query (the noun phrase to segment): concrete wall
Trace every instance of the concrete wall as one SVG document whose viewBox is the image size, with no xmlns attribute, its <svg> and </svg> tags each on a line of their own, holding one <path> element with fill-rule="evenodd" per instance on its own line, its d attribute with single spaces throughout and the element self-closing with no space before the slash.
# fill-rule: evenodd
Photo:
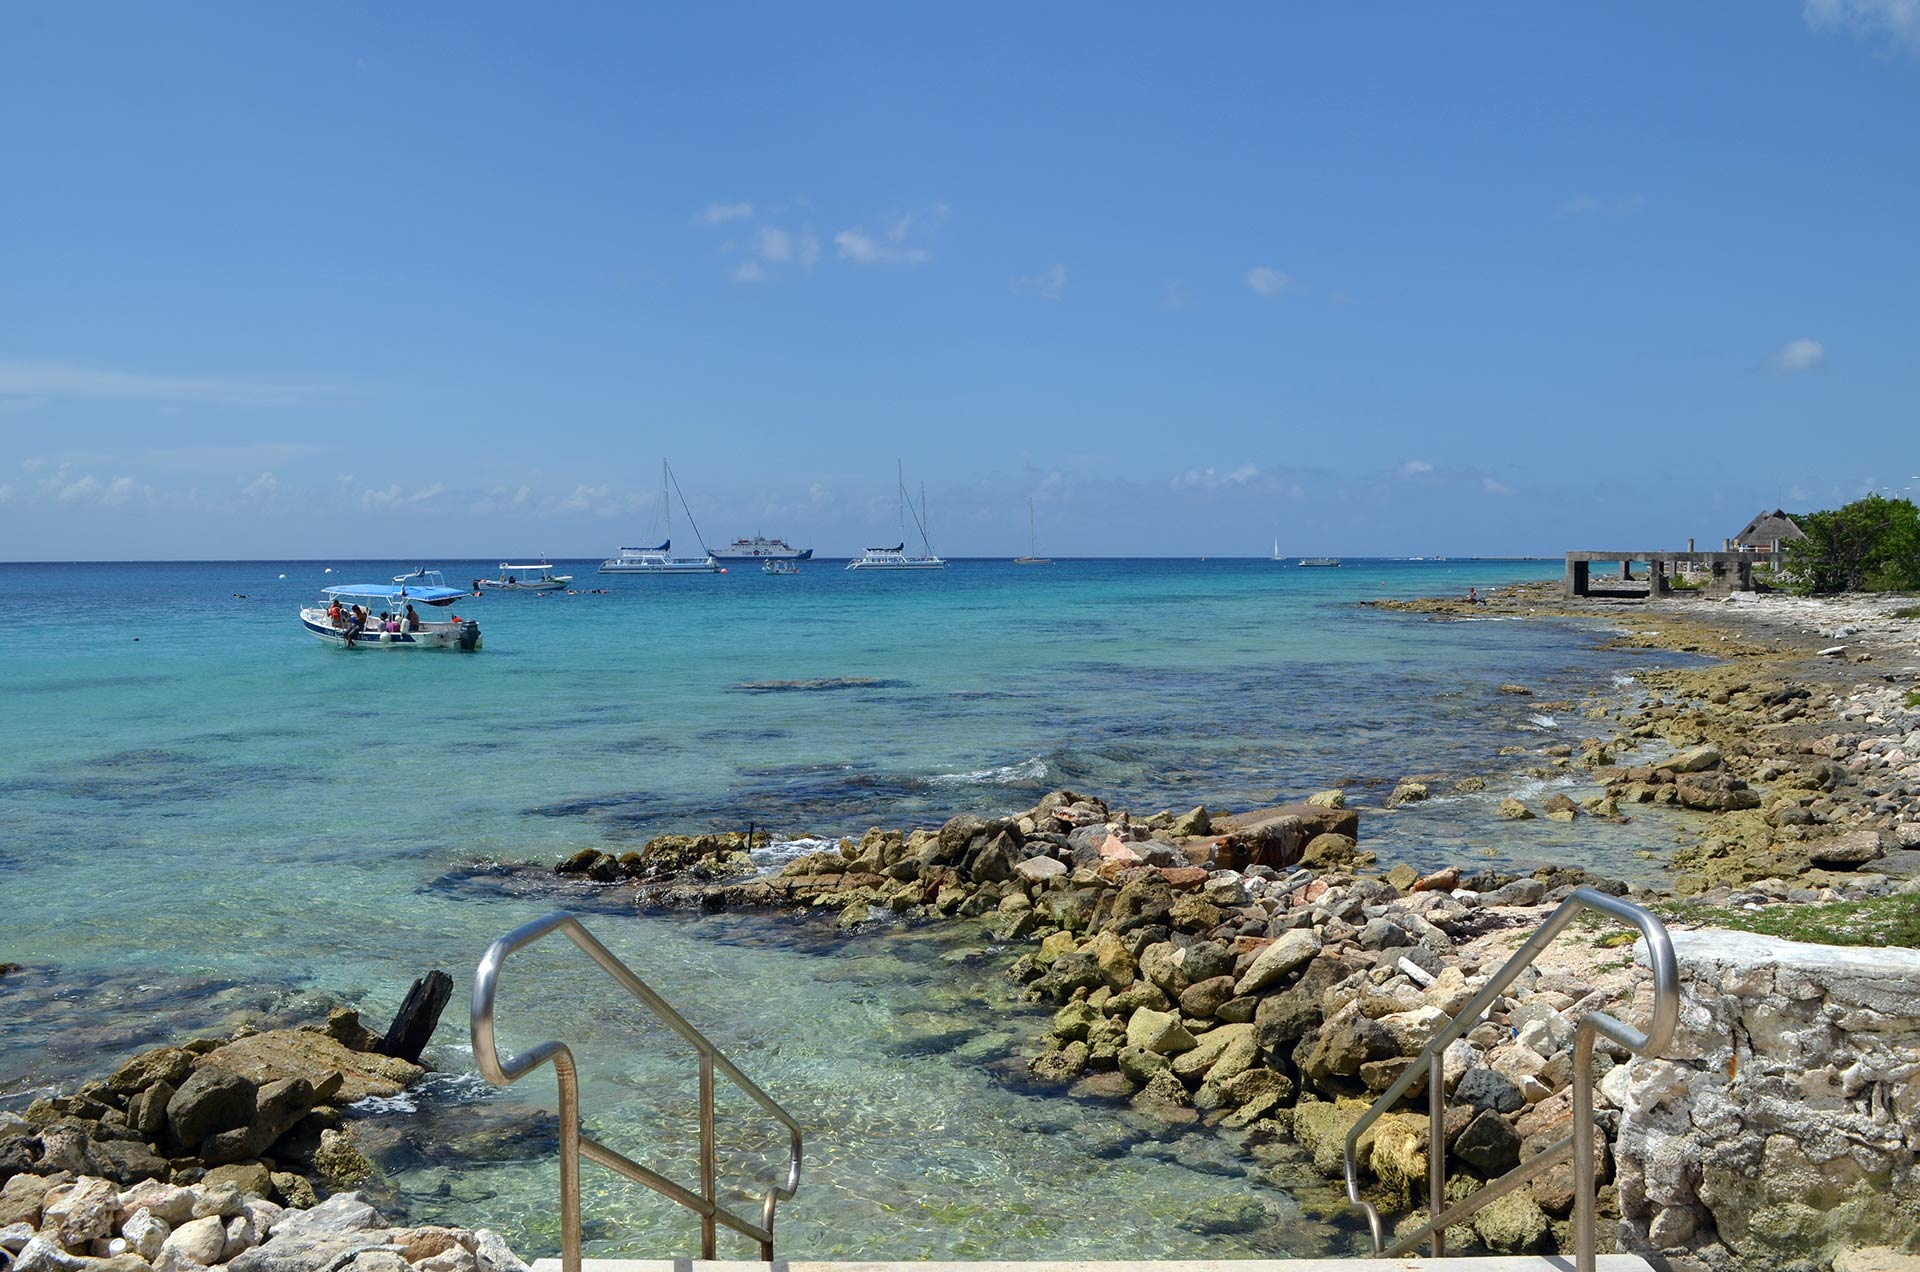
<svg viewBox="0 0 1920 1272">
<path fill-rule="evenodd" d="M 1622 1215 L 1620 1245 L 1682 1272 L 1787 1272 L 1828 1268 L 1837 1254 L 1856 1245 L 1920 1248 L 1920 951 L 1807 945 L 1739 932 L 1674 933 L 1682 977 L 1681 1026 L 1669 1059 L 1620 1065 L 1601 1081 L 1608 1101 L 1623 1111 L 1616 1151 Z"/>
</svg>

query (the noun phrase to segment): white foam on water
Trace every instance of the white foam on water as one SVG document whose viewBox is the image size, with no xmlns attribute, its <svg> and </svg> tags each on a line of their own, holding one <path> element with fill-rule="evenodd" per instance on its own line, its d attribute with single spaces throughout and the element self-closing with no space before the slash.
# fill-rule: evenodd
<svg viewBox="0 0 1920 1272">
<path fill-rule="evenodd" d="M 1630 673 L 1620 672 L 1614 672 L 1611 678 L 1613 686 L 1624 688 L 1638 684 L 1637 678 Z"/>
<path fill-rule="evenodd" d="M 1557 729 L 1559 727 L 1556 718 L 1550 715 L 1536 713 L 1529 716 L 1529 721 L 1536 727 L 1543 730 Z"/>
<path fill-rule="evenodd" d="M 369 1096 L 348 1105 L 349 1111 L 365 1116 L 380 1116 L 418 1113 L 418 1103 L 405 1092 L 391 1096 Z"/>
<path fill-rule="evenodd" d="M 1043 757 L 1035 756 L 1024 761 L 995 767 L 956 773 L 936 775 L 928 779 L 930 785 L 951 786 L 1040 781 L 1048 776 L 1048 767 Z"/>
<path fill-rule="evenodd" d="M 836 850 L 839 844 L 838 839 L 813 837 L 776 838 L 751 850 L 751 860 L 762 873 L 773 873 L 801 857 L 818 852 Z"/>
</svg>

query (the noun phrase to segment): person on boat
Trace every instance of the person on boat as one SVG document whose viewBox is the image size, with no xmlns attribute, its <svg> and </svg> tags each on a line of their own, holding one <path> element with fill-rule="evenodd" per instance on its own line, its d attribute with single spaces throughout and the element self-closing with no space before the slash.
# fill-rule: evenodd
<svg viewBox="0 0 1920 1272">
<path fill-rule="evenodd" d="M 344 619 L 337 598 L 333 598 L 330 603 L 327 612 L 330 625 L 337 629 L 344 627 Z"/>
<path fill-rule="evenodd" d="M 405 612 L 405 624 L 407 632 L 418 632 L 421 628 L 421 622 L 412 604 L 408 603 Z"/>
<path fill-rule="evenodd" d="M 347 647 L 352 647 L 357 637 L 364 631 L 366 624 L 365 611 L 357 604 L 351 608 L 345 631 L 344 642 Z"/>
</svg>

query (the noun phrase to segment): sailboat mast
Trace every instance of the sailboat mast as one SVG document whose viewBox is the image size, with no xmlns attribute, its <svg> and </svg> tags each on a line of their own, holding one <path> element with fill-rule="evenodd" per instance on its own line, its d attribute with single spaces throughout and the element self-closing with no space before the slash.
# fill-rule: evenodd
<svg viewBox="0 0 1920 1272">
<path fill-rule="evenodd" d="M 928 556 L 932 555 L 928 525 L 928 517 L 926 493 L 924 483 L 922 481 L 922 502 L 920 522 L 920 527 L 923 538 L 923 548 Z"/>
<path fill-rule="evenodd" d="M 904 544 L 904 524 L 905 498 L 903 461 L 897 458 L 897 509 L 901 538 Z"/>
<path fill-rule="evenodd" d="M 1037 557 L 1037 538 L 1034 507 L 1034 501 L 1030 496 L 1029 501 L 1030 540 L 1030 557 Z"/>
<path fill-rule="evenodd" d="M 671 502 L 669 486 L 669 468 L 668 463 L 663 457 L 662 502 L 665 524 L 666 540 L 670 550 L 671 534 Z"/>
</svg>

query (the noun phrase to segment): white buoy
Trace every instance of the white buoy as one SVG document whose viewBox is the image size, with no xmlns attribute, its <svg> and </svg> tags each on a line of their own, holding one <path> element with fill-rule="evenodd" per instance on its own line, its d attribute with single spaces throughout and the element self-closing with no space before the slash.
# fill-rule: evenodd
<svg viewBox="0 0 1920 1272">
<path fill-rule="evenodd" d="M 278 575 L 278 579 L 284 579 L 288 576 L 283 572 Z"/>
</svg>

